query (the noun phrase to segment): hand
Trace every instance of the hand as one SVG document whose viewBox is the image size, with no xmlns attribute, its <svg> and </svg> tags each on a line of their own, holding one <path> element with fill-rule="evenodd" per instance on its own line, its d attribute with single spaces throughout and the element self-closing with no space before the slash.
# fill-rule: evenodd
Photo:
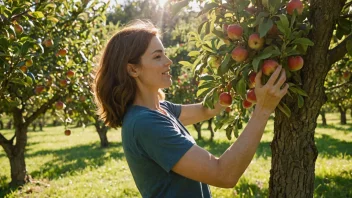
<svg viewBox="0 0 352 198">
<path fill-rule="evenodd" d="M 258 72 L 256 76 L 255 83 L 256 83 L 255 87 L 255 91 L 257 100 L 257 105 L 256 103 L 255 111 L 258 113 L 263 113 L 268 116 L 274 111 L 276 107 L 279 103 L 283 96 L 287 93 L 289 86 L 287 83 L 283 88 L 281 88 L 283 84 L 284 84 L 286 80 L 286 77 L 285 70 L 281 68 L 283 67 L 280 65 L 271 76 L 268 81 L 265 85 L 262 85 L 261 80 L 262 75 L 262 71 Z"/>
</svg>

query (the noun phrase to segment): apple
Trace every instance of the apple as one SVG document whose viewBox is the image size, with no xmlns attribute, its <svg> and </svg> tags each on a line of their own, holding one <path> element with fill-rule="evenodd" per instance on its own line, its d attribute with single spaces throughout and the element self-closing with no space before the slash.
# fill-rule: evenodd
<svg viewBox="0 0 352 198">
<path fill-rule="evenodd" d="M 232 24 L 227 27 L 227 33 L 228 37 L 232 40 L 238 40 L 242 38 L 243 30 L 243 29 L 240 25 L 236 24 Z"/>
<path fill-rule="evenodd" d="M 72 78 L 74 76 L 74 72 L 70 70 L 66 72 L 66 75 L 68 78 Z"/>
<path fill-rule="evenodd" d="M 255 86 L 255 80 L 257 73 L 253 71 L 252 70 L 249 74 L 248 79 L 249 77 L 249 88 L 254 88 Z"/>
<path fill-rule="evenodd" d="M 24 65 L 20 67 L 20 70 L 24 73 L 28 72 L 27 71 L 27 66 Z"/>
<path fill-rule="evenodd" d="M 247 101 L 252 103 L 253 104 L 257 102 L 256 97 L 256 95 L 254 89 L 251 89 L 247 91 L 246 97 Z"/>
<path fill-rule="evenodd" d="M 81 102 L 85 102 L 86 101 L 86 97 L 83 95 L 82 94 L 79 98 L 79 99 Z"/>
<path fill-rule="evenodd" d="M 288 66 L 290 71 L 296 71 L 300 70 L 303 66 L 304 65 L 304 61 L 302 57 L 300 56 L 292 56 L 288 58 Z"/>
<path fill-rule="evenodd" d="M 242 106 L 247 109 L 252 107 L 253 104 L 245 99 L 245 100 L 242 101 Z"/>
<path fill-rule="evenodd" d="M 294 13 L 294 10 L 297 10 L 298 15 L 301 15 L 303 11 L 303 3 L 299 0 L 291 0 L 291 1 L 287 3 L 286 8 L 288 14 L 291 15 Z"/>
<path fill-rule="evenodd" d="M 265 75 L 270 76 L 275 70 L 279 65 L 277 61 L 270 59 L 266 60 L 265 60 L 262 65 L 262 70 Z"/>
<path fill-rule="evenodd" d="M 69 52 L 65 49 L 60 49 L 56 54 L 56 56 L 67 56 L 65 55 Z"/>
<path fill-rule="evenodd" d="M 225 111 L 228 113 L 232 112 L 231 111 L 231 108 L 230 107 L 226 107 Z"/>
<path fill-rule="evenodd" d="M 33 65 L 33 63 L 32 59 L 27 59 L 29 60 L 26 60 L 25 64 L 28 68 L 29 67 Z"/>
<path fill-rule="evenodd" d="M 278 34 L 279 32 L 279 31 L 276 24 L 273 24 L 273 25 L 268 32 L 269 35 L 273 35 L 273 36 Z"/>
<path fill-rule="evenodd" d="M 46 39 L 43 43 L 45 47 L 51 47 L 54 43 L 52 39 Z"/>
<path fill-rule="evenodd" d="M 68 129 L 64 131 L 64 133 L 66 136 L 70 136 L 71 132 L 71 130 L 68 130 Z"/>
<path fill-rule="evenodd" d="M 343 73 L 343 77 L 345 80 L 349 80 L 351 75 L 350 72 L 346 71 Z"/>
<path fill-rule="evenodd" d="M 35 89 L 35 93 L 38 94 L 39 94 L 43 91 L 45 87 L 42 85 L 37 85 Z"/>
<path fill-rule="evenodd" d="M 250 6 L 244 9 L 248 12 L 248 13 L 253 15 L 257 12 L 257 8 L 253 6 Z"/>
<path fill-rule="evenodd" d="M 248 45 L 251 49 L 258 50 L 262 48 L 264 44 L 264 38 L 260 38 L 260 35 L 258 33 L 254 33 L 250 35 L 248 41 Z"/>
<path fill-rule="evenodd" d="M 232 98 L 230 94 L 226 92 L 222 92 L 224 93 L 221 93 L 219 97 L 220 105 L 226 107 L 230 106 L 232 103 Z"/>
<path fill-rule="evenodd" d="M 56 109 L 58 110 L 62 110 L 64 107 L 64 103 L 61 101 L 57 101 L 55 105 Z"/>
<path fill-rule="evenodd" d="M 21 25 L 17 24 L 15 24 L 14 27 L 16 33 L 18 34 L 22 34 L 23 32 L 23 27 Z"/>
<path fill-rule="evenodd" d="M 248 56 L 248 52 L 244 47 L 240 46 L 237 47 L 233 50 L 231 54 L 233 59 L 237 62 L 239 63 L 244 61 L 246 60 Z"/>
<path fill-rule="evenodd" d="M 60 86 L 63 87 L 67 86 L 67 80 L 65 79 L 61 79 L 59 82 Z"/>
</svg>

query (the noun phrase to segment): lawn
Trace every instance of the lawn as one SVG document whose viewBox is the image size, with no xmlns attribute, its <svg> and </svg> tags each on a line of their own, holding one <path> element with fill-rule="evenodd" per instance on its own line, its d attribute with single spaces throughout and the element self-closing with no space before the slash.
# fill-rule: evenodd
<svg viewBox="0 0 352 198">
<path fill-rule="evenodd" d="M 108 138 L 111 143 L 109 148 L 101 150 L 98 136 L 93 127 L 81 128 L 72 128 L 72 136 L 65 136 L 63 126 L 44 128 L 44 132 L 29 132 L 28 144 L 26 150 L 26 159 L 27 169 L 32 178 L 32 182 L 19 189 L 10 189 L 7 185 L 10 181 L 10 168 L 8 160 L 2 148 L 0 148 L 0 197 L 61 197 L 70 198 L 83 197 L 87 198 L 94 197 L 140 197 L 128 168 L 123 152 L 119 130 L 112 130 L 108 132 Z M 315 138 L 319 153 L 316 164 L 315 197 L 352 197 L 352 124 L 344 125 L 339 125 L 339 119 L 338 114 L 327 114 L 329 126 L 323 127 L 319 124 L 317 129 Z M 234 189 L 225 189 L 210 187 L 214 198 L 227 197 L 268 197 L 268 186 L 271 157 L 270 144 L 273 134 L 273 121 L 268 122 L 262 141 L 252 162 L 242 178 Z M 209 133 L 204 127 L 203 132 L 204 140 L 197 141 L 198 145 L 202 146 L 216 156 L 220 156 L 232 142 L 227 140 L 225 133 L 221 131 L 215 133 L 214 142 L 208 142 Z M 13 132 L 9 130 L 3 130 L 0 132 L 10 139 Z M 188 127 L 193 135 L 197 137 L 194 127 Z"/>
</svg>

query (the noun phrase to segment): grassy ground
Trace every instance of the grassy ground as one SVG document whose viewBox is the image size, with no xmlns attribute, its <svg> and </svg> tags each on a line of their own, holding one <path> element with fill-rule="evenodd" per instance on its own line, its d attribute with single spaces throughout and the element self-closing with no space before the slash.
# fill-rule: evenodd
<svg viewBox="0 0 352 198">
<path fill-rule="evenodd" d="M 72 129 L 72 136 L 64 136 L 62 127 L 48 127 L 42 132 L 29 132 L 28 146 L 26 152 L 26 159 L 27 169 L 34 181 L 26 185 L 21 189 L 10 189 L 7 185 L 10 180 L 9 162 L 2 148 L 0 150 L 0 197 L 63 197 L 67 198 L 74 197 L 140 197 L 128 168 L 123 152 L 119 131 L 112 130 L 107 134 L 112 145 L 107 149 L 100 149 L 98 136 L 93 127 Z M 352 197 L 352 124 L 343 126 L 338 124 L 339 119 L 337 114 L 328 114 L 328 126 L 324 127 L 319 125 L 316 131 L 316 143 L 319 151 L 319 155 L 316 164 L 315 197 Z M 229 197 L 267 197 L 270 166 L 271 160 L 270 142 L 272 138 L 273 122 L 269 121 L 263 139 L 251 164 L 238 184 L 234 189 L 223 189 L 211 187 L 212 193 L 214 198 Z M 224 132 L 216 132 L 214 142 L 210 143 L 207 139 L 209 132 L 204 129 L 203 135 L 206 139 L 197 141 L 198 145 L 202 146 L 215 155 L 220 156 L 232 142 L 226 139 Z M 2 134 L 9 138 L 13 133 L 8 130 L 1 130 Z M 189 127 L 192 134 L 197 137 L 193 128 Z"/>
</svg>

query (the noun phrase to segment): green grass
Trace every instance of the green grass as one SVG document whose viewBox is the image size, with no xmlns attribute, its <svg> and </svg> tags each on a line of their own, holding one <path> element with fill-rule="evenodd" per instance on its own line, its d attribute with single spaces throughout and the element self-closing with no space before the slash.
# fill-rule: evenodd
<svg viewBox="0 0 352 198">
<path fill-rule="evenodd" d="M 33 182 L 25 185 L 22 189 L 10 189 L 7 185 L 10 181 L 10 170 L 9 163 L 4 151 L 0 148 L 0 197 L 63 197 L 67 198 L 74 197 L 140 197 L 125 159 L 121 143 L 120 132 L 116 130 L 109 131 L 108 138 L 111 143 L 109 148 L 101 150 L 98 136 L 93 127 L 72 129 L 72 136 L 65 136 L 63 126 L 44 128 L 44 132 L 29 132 L 28 144 L 26 150 L 26 158 L 27 170 L 33 178 Z M 328 114 L 328 126 L 324 127 L 318 125 L 315 138 L 319 153 L 316 165 L 315 197 L 352 197 L 352 125 L 339 125 L 339 119 L 337 114 Z M 270 142 L 272 138 L 273 122 L 269 121 L 261 143 L 252 162 L 234 189 L 225 189 L 210 187 L 214 198 L 229 197 L 268 197 L 268 184 L 271 159 Z M 210 133 L 204 128 L 203 133 L 204 140 L 197 141 L 198 144 L 217 156 L 221 155 L 232 142 L 227 140 L 224 132 L 215 132 L 214 142 L 209 142 Z M 10 139 L 12 131 L 2 129 L 1 133 Z M 192 127 L 188 127 L 194 137 L 198 137 Z"/>
</svg>

